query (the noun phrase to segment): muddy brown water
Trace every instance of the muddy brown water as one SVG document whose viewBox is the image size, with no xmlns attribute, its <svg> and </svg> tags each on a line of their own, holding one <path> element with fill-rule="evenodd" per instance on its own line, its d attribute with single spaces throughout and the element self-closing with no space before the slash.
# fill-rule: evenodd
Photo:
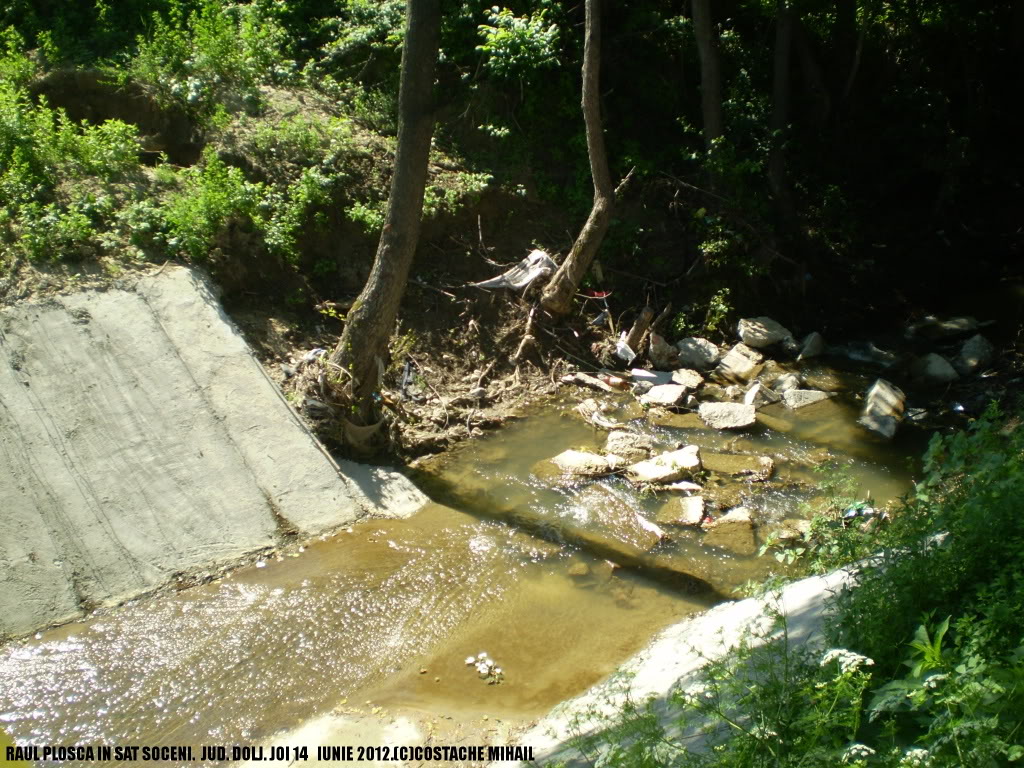
<svg viewBox="0 0 1024 768">
<path fill-rule="evenodd" d="M 299 549 L 277 555 L 206 585 L 142 600 L 0 649 L 0 723 L 19 743 L 184 745 L 257 743 L 346 702 L 435 713 L 489 713 L 492 717 L 531 718 L 604 678 L 662 628 L 708 605 L 700 595 L 685 595 L 595 557 L 524 533 L 515 526 L 433 503 L 407 521 L 367 521 Z M 799 506 L 815 497 L 813 465 L 827 450 L 847 464 L 863 490 L 880 502 L 906 491 L 910 478 L 907 446 L 871 444 L 856 426 L 854 406 L 837 399 L 796 411 L 767 407 L 757 428 L 735 436 L 708 431 L 683 415 L 653 428 L 633 406 L 623 406 L 611 415 L 651 434 L 663 446 L 695 441 L 703 450 L 774 456 L 780 481 L 766 486 L 710 476 L 769 521 L 794 516 Z M 590 484 L 552 488 L 530 472 L 537 462 L 568 448 L 598 448 L 605 436 L 571 414 L 571 402 L 553 403 L 493 436 L 466 445 L 433 469 L 451 484 L 499 507 L 528 509 L 556 520 L 582 518 Z M 773 558 L 740 557 L 704 546 L 699 534 L 675 531 L 664 553 L 732 585 L 764 577 L 775 564 Z M 602 491 L 652 515 L 665 497 L 639 494 L 618 478 L 600 480 Z M 488 686 L 464 660 L 486 651 L 504 670 L 504 683 Z"/>
</svg>

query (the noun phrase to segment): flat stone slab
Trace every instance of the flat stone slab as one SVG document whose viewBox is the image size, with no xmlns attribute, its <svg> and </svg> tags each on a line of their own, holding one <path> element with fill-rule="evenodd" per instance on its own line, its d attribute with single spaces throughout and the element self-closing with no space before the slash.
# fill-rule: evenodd
<svg viewBox="0 0 1024 768">
<path fill-rule="evenodd" d="M 701 420 L 709 427 L 716 429 L 736 429 L 748 427 L 756 422 L 756 410 L 753 404 L 733 403 L 702 403 L 699 408 L 698 413 Z"/>
<path fill-rule="evenodd" d="M 652 406 L 670 407 L 678 405 L 685 398 L 687 391 L 687 387 L 677 384 L 665 384 L 652 387 L 649 391 L 639 397 L 640 404 Z"/>
<path fill-rule="evenodd" d="M 557 455 L 549 461 L 563 473 L 572 475 L 591 476 L 599 476 L 610 473 L 613 468 L 612 462 L 605 456 L 591 452 L 569 449 Z"/>
<path fill-rule="evenodd" d="M 0 634 L 18 635 L 81 616 L 89 607 L 119 602 L 161 586 L 182 572 L 206 570 L 294 537 L 317 535 L 367 515 L 407 516 L 425 504 L 427 498 L 398 473 L 345 462 L 343 473 L 295 414 L 255 359 L 199 272 L 177 267 L 141 279 L 130 289 L 83 292 L 38 303 L 25 303 L 0 312 L 0 524 Z"/>
<path fill-rule="evenodd" d="M 638 483 L 666 484 L 679 480 L 701 468 L 701 463 L 698 446 L 690 445 L 679 450 L 662 454 L 652 459 L 629 466 L 626 471 L 630 479 Z"/>
</svg>

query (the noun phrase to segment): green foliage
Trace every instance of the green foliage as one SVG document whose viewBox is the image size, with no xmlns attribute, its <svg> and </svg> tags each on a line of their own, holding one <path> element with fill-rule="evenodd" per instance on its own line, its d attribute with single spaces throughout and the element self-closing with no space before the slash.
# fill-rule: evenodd
<svg viewBox="0 0 1024 768">
<path fill-rule="evenodd" d="M 557 23 L 548 23 L 548 17 L 553 3 L 549 0 L 541 3 L 541 8 L 525 17 L 516 16 L 509 8 L 492 7 L 488 13 L 489 24 L 479 25 L 479 32 L 483 41 L 476 49 L 486 56 L 484 65 L 495 75 L 502 78 L 523 77 L 543 67 L 557 65 L 559 30 Z"/>
<path fill-rule="evenodd" d="M 22 254 L 31 259 L 57 259 L 77 256 L 99 245 L 95 240 L 98 228 L 108 221 L 116 206 L 113 185 L 138 171 L 139 142 L 136 127 L 112 120 L 96 125 L 79 124 L 69 120 L 62 111 L 50 109 L 44 100 L 35 105 L 16 81 L 0 81 L 0 216 L 0 242 L 5 253 Z M 8 53 L 6 69 L 17 69 L 17 53 Z"/>
<path fill-rule="evenodd" d="M 197 114 L 209 116 L 218 104 L 226 104 L 232 109 L 255 109 L 260 102 L 259 86 L 264 83 L 285 82 L 293 77 L 295 66 L 285 55 L 289 36 L 276 19 L 277 5 L 270 0 L 261 0 L 248 4 L 226 4 L 210 0 L 204 0 L 197 9 L 188 14 L 182 1 L 170 0 L 165 13 L 153 13 L 151 31 L 138 37 L 137 52 L 120 76 L 147 84 L 164 103 L 184 105 Z"/>
<path fill-rule="evenodd" d="M 247 182 L 241 169 L 228 166 L 211 147 L 204 151 L 202 165 L 182 172 L 182 189 L 169 197 L 163 212 L 167 234 L 167 246 L 172 253 L 180 254 L 198 262 L 206 258 L 215 238 L 230 219 L 250 222 L 256 216 L 262 185 Z"/>
</svg>

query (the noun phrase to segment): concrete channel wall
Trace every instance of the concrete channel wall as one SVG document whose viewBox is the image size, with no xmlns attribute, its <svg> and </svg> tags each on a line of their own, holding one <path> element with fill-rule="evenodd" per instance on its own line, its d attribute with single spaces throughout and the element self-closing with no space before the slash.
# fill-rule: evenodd
<svg viewBox="0 0 1024 768">
<path fill-rule="evenodd" d="M 0 636 L 25 634 L 43 626 L 74 619 L 92 607 L 123 600 L 161 586 L 180 573 L 211 568 L 298 535 L 313 536 L 368 515 L 399 517 L 413 513 L 426 499 L 404 476 L 385 470 L 347 463 L 340 469 L 298 419 L 220 307 L 204 277 L 192 270 L 176 267 L 147 276 L 128 288 L 86 292 L 0 310 Z"/>
</svg>

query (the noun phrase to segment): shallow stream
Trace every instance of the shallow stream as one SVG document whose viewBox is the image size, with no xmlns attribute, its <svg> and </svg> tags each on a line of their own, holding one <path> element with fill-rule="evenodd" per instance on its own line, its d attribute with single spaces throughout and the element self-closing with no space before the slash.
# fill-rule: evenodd
<svg viewBox="0 0 1024 768">
<path fill-rule="evenodd" d="M 601 680 L 665 626 L 709 605 L 709 596 L 671 589 L 633 570 L 558 542 L 562 525 L 586 527 L 591 504 L 612 504 L 643 512 L 651 520 L 668 500 L 665 494 L 640 494 L 619 477 L 568 485 L 538 478 L 537 463 L 569 448 L 600 448 L 606 436 L 574 415 L 571 401 L 550 403 L 493 436 L 466 444 L 426 471 L 456 492 L 441 500 L 464 508 L 431 504 L 407 521 L 369 520 L 314 543 L 280 553 L 205 585 L 134 602 L 0 649 L 0 723 L 17 741 L 42 744 L 254 744 L 348 702 L 451 716 L 534 717 Z M 796 411 L 773 405 L 761 410 L 757 427 L 737 435 L 709 431 L 688 415 L 651 419 L 624 398 L 609 415 L 654 437 L 660 449 L 693 442 L 707 452 L 772 456 L 777 469 L 767 484 L 712 473 L 703 479 L 725 507 L 743 503 L 758 511 L 761 538 L 776 520 L 797 517 L 822 494 L 813 467 L 829 455 L 848 467 L 861 489 L 879 504 L 907 490 L 911 470 L 906 459 L 917 446 L 874 444 L 855 425 L 856 409 L 840 397 Z M 705 544 L 700 533 L 674 527 L 653 552 L 714 583 L 719 592 L 768 574 L 777 564 L 772 557 L 741 556 Z M 464 661 L 484 650 L 503 668 L 504 682 L 490 686 Z M 550 523 L 548 535 L 534 536 L 509 521 L 519 514 Z"/>
</svg>

